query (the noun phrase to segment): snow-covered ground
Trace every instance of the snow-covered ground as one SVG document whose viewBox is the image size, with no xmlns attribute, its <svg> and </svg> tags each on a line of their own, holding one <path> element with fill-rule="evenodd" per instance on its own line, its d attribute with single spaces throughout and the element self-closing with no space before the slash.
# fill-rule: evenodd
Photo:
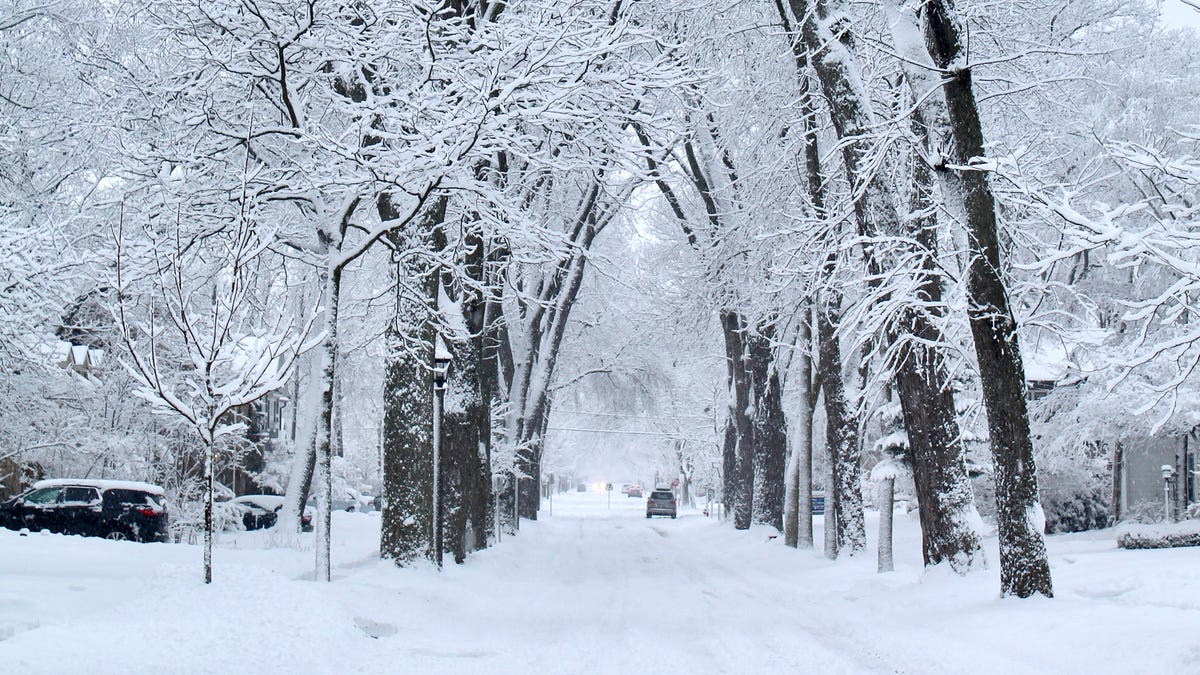
<svg viewBox="0 0 1200 675">
<path fill-rule="evenodd" d="M 224 536 L 216 555 L 215 584 L 201 584 L 200 551 L 196 546 L 117 542 L 0 530 L 0 673 L 190 673 L 758 673 L 781 672 L 846 673 L 1200 673 L 1200 549 L 1118 551 L 1111 531 L 1050 538 L 1056 599 L 999 600 L 995 540 L 990 540 L 992 569 L 965 578 L 921 571 L 916 519 L 897 514 L 897 572 L 876 575 L 873 550 L 861 559 L 831 563 L 816 552 L 790 550 L 764 530 L 741 532 L 691 511 L 674 520 L 642 518 L 643 500 L 592 493 L 557 496 L 553 515 L 524 525 L 521 534 L 439 575 L 430 569 L 400 570 L 377 560 L 377 515 L 335 513 L 334 583 L 312 583 L 311 534 L 290 543 L 267 531 Z"/>
</svg>

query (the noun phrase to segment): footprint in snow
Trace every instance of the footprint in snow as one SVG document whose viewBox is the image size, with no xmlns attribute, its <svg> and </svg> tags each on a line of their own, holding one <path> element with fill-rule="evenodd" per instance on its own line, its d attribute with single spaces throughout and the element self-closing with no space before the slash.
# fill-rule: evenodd
<svg viewBox="0 0 1200 675">
<path fill-rule="evenodd" d="M 374 639 L 378 639 L 386 637 L 390 637 L 397 634 L 398 630 L 394 625 L 378 622 L 368 618 L 360 617 L 355 617 L 354 620 L 355 625 L 368 636 Z"/>
</svg>

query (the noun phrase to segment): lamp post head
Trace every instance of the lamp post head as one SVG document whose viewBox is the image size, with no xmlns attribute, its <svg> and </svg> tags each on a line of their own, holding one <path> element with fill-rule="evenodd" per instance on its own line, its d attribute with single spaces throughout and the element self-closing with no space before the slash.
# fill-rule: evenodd
<svg viewBox="0 0 1200 675">
<path fill-rule="evenodd" d="M 446 384 L 448 374 L 452 361 L 452 354 L 444 343 L 443 339 L 439 336 L 436 340 L 435 347 L 433 375 L 434 385 L 435 389 L 440 390 L 444 389 Z"/>
<path fill-rule="evenodd" d="M 1170 480 L 1174 475 L 1174 468 L 1169 465 L 1161 465 L 1162 476 L 1164 480 Z"/>
</svg>

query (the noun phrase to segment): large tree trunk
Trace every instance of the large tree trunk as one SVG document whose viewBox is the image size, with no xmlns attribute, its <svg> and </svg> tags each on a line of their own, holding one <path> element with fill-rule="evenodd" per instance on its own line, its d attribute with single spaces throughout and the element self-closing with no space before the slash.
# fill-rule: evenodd
<svg viewBox="0 0 1200 675">
<path fill-rule="evenodd" d="M 731 476 L 726 477 L 727 490 L 732 490 L 732 494 L 726 493 L 727 505 L 732 497 L 733 521 L 736 529 L 748 529 L 751 525 L 754 494 L 754 462 L 752 421 L 749 414 L 751 403 L 751 387 L 746 340 L 746 326 L 740 315 L 730 310 L 723 310 L 721 315 L 732 400 L 730 414 L 732 420 L 734 436 L 734 447 Z"/>
<path fill-rule="evenodd" d="M 384 386 L 383 483 L 384 509 L 381 518 L 381 555 L 399 565 L 409 565 L 422 558 L 432 558 L 433 503 L 432 487 L 434 475 L 431 421 L 434 410 L 432 373 L 426 361 L 432 363 L 434 330 L 431 324 L 420 332 L 429 339 L 427 353 L 415 359 L 411 351 L 400 346 L 399 328 L 389 330 L 389 351 L 385 366 Z M 416 308 L 406 318 L 427 320 L 426 308 Z"/>
<path fill-rule="evenodd" d="M 907 434 L 922 527 L 922 547 L 925 565 L 934 565 L 946 562 L 957 572 L 963 573 L 984 562 L 979 536 L 974 527 L 978 515 L 964 459 L 965 454 L 943 350 L 929 346 L 943 337 L 934 323 L 944 315 L 941 281 L 938 270 L 938 233 L 932 193 L 934 189 L 932 172 L 920 157 L 914 157 L 911 163 L 913 184 L 909 221 L 921 266 L 917 269 L 919 298 L 925 311 L 907 307 L 891 336 L 897 346 L 894 385 L 900 404 Z M 914 114 L 914 130 L 918 140 L 925 141 L 926 126 L 919 111 Z"/>
<path fill-rule="evenodd" d="M 722 486 L 722 513 L 724 518 L 729 519 L 737 491 L 737 485 L 735 481 L 736 473 L 737 443 L 737 429 L 731 404 L 723 431 L 721 472 Z M 730 395 L 732 395 L 732 374 L 730 371 L 729 378 Z"/>
<path fill-rule="evenodd" d="M 1024 368 L 1020 352 L 1015 318 L 1009 305 L 1002 274 L 995 204 L 986 171 L 959 170 L 960 192 L 967 225 L 970 260 L 967 276 L 968 315 L 977 357 L 993 457 L 1000 552 L 1002 594 L 1027 597 L 1037 593 L 1052 597 L 1052 585 L 1043 532 L 1044 515 L 1040 504 L 1025 395 Z M 936 66 L 945 70 L 942 81 L 953 140 L 953 164 L 963 167 L 974 158 L 984 157 L 984 142 L 969 66 L 965 68 L 959 29 L 952 4 L 946 0 L 928 0 L 923 7 L 925 44 Z"/>
<path fill-rule="evenodd" d="M 435 476 L 432 430 L 434 403 L 432 368 L 437 329 L 433 321 L 440 276 L 433 270 L 422 268 L 420 260 L 396 267 L 397 279 L 417 280 L 423 292 L 419 298 L 410 297 L 397 285 L 395 315 L 388 331 L 388 352 L 385 364 L 383 455 L 384 509 L 381 520 L 381 557 L 392 560 L 399 565 L 409 565 L 422 558 L 435 558 L 433 491 Z M 424 239 L 444 220 L 447 200 L 441 196 L 417 223 L 413 239 Z M 395 219 L 390 201 L 382 197 L 379 205 L 381 218 Z M 414 244 L 397 233 L 393 238 L 393 244 L 407 247 Z M 414 343 L 422 346 L 420 350 L 405 348 Z"/>
<path fill-rule="evenodd" d="M 783 529 L 784 478 L 787 448 L 787 425 L 782 406 L 782 390 L 775 367 L 774 347 L 772 343 L 774 327 L 767 325 L 758 332 L 745 335 L 753 409 L 752 426 L 752 440 L 754 452 L 753 522 L 769 525 L 779 530 Z"/>
<path fill-rule="evenodd" d="M 540 437 L 536 437 L 527 448 L 519 452 L 518 459 L 518 468 L 524 474 L 519 481 L 519 516 L 531 520 L 537 520 L 537 515 L 540 508 L 540 491 L 539 487 L 541 478 L 540 466 L 541 442 Z"/>
<path fill-rule="evenodd" d="M 447 400 L 452 402 L 446 411 L 442 429 L 442 470 L 446 473 L 443 481 L 444 549 L 452 552 L 457 563 L 462 563 L 468 554 L 486 546 L 491 536 L 494 520 L 490 458 L 491 436 L 491 401 L 494 394 L 495 362 L 486 349 L 487 335 L 486 298 L 480 290 L 486 282 L 484 243 L 476 232 L 468 232 L 464 241 L 464 270 L 475 287 L 461 287 L 450 274 L 443 275 L 443 284 L 452 300 L 456 300 L 467 335 L 455 335 L 450 347 L 454 353 Z M 434 242 L 441 251 L 448 247 L 444 235 L 439 229 Z M 450 324 L 457 323 L 453 318 L 445 317 Z"/>
<path fill-rule="evenodd" d="M 473 538 L 475 527 L 471 517 L 472 508 L 479 497 L 475 477 L 474 444 L 478 442 L 477 430 L 471 419 L 462 411 L 448 411 L 443 414 L 441 458 L 442 474 L 441 489 L 443 529 L 443 549 L 453 555 L 455 563 L 462 564 L 467 555 L 475 549 L 476 541 L 467 542 L 469 532 Z"/>
<path fill-rule="evenodd" d="M 818 310 L 818 375 L 824 395 L 826 418 L 826 442 L 830 450 L 833 480 L 829 491 L 833 498 L 833 514 L 836 525 L 837 555 L 852 555 L 865 549 L 865 525 L 861 487 L 861 450 L 858 439 L 856 419 L 851 413 L 845 397 L 842 372 L 841 352 L 835 330 L 840 318 L 840 300 L 835 293 L 828 293 Z M 826 514 L 831 513 L 827 505 Z"/>
</svg>

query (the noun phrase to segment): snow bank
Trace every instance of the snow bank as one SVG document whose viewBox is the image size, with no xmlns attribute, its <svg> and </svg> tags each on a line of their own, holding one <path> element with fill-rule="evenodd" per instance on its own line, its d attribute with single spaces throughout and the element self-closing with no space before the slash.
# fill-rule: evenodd
<svg viewBox="0 0 1200 675">
<path fill-rule="evenodd" d="M 829 562 L 816 550 L 788 549 L 772 528 L 756 526 L 745 532 L 687 509 L 675 520 L 645 520 L 643 499 L 613 499 L 610 506 L 603 493 L 566 493 L 554 498 L 554 515 L 522 524 L 520 534 L 439 573 L 428 565 L 402 569 L 378 559 L 379 518 L 373 514 L 333 513 L 333 583 L 313 583 L 312 534 L 298 535 L 299 548 L 272 548 L 271 530 L 221 535 L 215 555 L 215 583 L 206 587 L 202 582 L 199 546 L 136 543 L 0 531 L 0 650 L 4 672 L 174 673 L 514 673 L 545 672 L 633 673 L 649 669 L 677 673 L 1076 673 L 1195 672 L 1195 617 L 1200 608 L 1200 549 L 1120 551 L 1110 531 L 1047 537 L 1056 594 L 1054 600 L 999 598 L 999 566 L 971 574 L 923 573 L 917 514 L 896 517 L 895 573 L 878 575 L 871 555 Z M 998 559 L 995 537 L 983 542 L 990 558 Z M 815 539 L 822 540 L 823 519 L 815 518 Z M 875 546 L 873 522 L 868 523 L 869 547 Z"/>
<path fill-rule="evenodd" d="M 1149 549 L 1183 547 L 1200 546 L 1200 520 L 1187 520 L 1176 523 L 1140 524 L 1123 525 L 1117 530 L 1117 542 L 1119 547 L 1125 549 Z"/>
</svg>

